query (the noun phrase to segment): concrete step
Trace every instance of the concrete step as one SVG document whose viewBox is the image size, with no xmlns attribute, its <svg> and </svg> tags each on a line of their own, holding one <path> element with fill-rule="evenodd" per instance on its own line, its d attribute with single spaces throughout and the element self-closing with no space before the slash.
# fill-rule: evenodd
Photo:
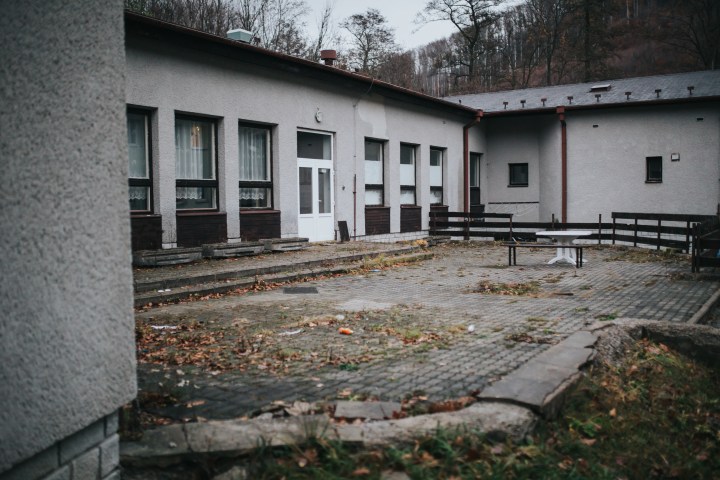
<svg viewBox="0 0 720 480">
<path fill-rule="evenodd" d="M 345 274 L 363 267 L 365 259 L 372 258 L 387 254 L 387 252 L 378 252 L 371 256 L 365 253 L 352 261 L 339 262 L 335 260 L 335 265 L 327 266 L 328 260 L 308 262 L 301 264 L 296 264 L 272 267 L 273 272 L 258 273 L 259 269 L 241 272 L 230 272 L 244 275 L 240 277 L 172 286 L 162 285 L 157 282 L 145 285 L 143 291 L 136 291 L 134 301 L 135 307 L 140 307 L 151 303 L 155 304 L 160 303 L 174 302 L 192 297 L 200 297 L 209 295 L 226 293 L 237 289 L 250 288 L 259 280 L 267 284 L 274 283 L 299 281 L 320 275 L 337 274 Z M 432 253 L 426 252 L 419 252 L 402 255 L 392 255 L 386 258 L 390 261 L 403 262 L 421 261 L 432 258 Z M 321 269 L 313 268 L 319 266 L 323 267 Z"/>
</svg>

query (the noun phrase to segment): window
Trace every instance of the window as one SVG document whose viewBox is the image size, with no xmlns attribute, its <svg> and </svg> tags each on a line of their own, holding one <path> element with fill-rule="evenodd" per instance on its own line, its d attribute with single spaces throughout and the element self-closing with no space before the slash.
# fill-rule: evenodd
<svg viewBox="0 0 720 480">
<path fill-rule="evenodd" d="M 383 155 L 384 146 L 383 142 L 369 140 L 365 140 L 365 206 L 380 206 L 384 205 L 384 153 Z"/>
<path fill-rule="evenodd" d="M 331 135 L 301 131 L 297 131 L 297 157 L 301 158 L 327 160 L 332 160 L 332 139 Z"/>
<path fill-rule="evenodd" d="M 149 112 L 129 110 L 127 114 L 127 128 L 129 175 L 129 203 L 131 212 L 148 212 L 152 211 L 151 200 L 151 193 L 152 189 L 150 173 L 150 159 Z"/>
<path fill-rule="evenodd" d="M 646 183 L 662 183 L 662 157 L 646 157 Z"/>
<path fill-rule="evenodd" d="M 474 153 L 470 153 L 469 160 L 469 170 L 470 204 L 472 206 L 481 204 L 480 185 L 480 168 L 481 154 Z"/>
<path fill-rule="evenodd" d="M 401 144 L 400 161 L 400 183 L 401 187 L 400 202 L 403 205 L 416 205 L 415 191 L 416 177 L 415 167 L 416 147 L 412 145 Z"/>
<path fill-rule="evenodd" d="M 238 139 L 239 151 L 239 187 L 240 209 L 247 209 L 272 208 L 271 154 L 271 135 L 270 128 L 265 127 L 241 125 L 239 127 Z"/>
<path fill-rule="evenodd" d="M 176 210 L 217 209 L 217 195 L 218 185 L 216 173 L 216 123 L 212 120 L 184 117 L 176 117 L 175 127 L 176 149 Z"/>
<path fill-rule="evenodd" d="M 513 163 L 509 165 L 509 186 L 513 186 L 524 187 L 528 186 L 528 163 Z"/>
<path fill-rule="evenodd" d="M 444 149 L 432 148 L 430 150 L 430 168 L 429 172 L 430 180 L 430 185 L 431 205 L 443 205 L 443 175 L 442 171 L 443 163 Z"/>
</svg>

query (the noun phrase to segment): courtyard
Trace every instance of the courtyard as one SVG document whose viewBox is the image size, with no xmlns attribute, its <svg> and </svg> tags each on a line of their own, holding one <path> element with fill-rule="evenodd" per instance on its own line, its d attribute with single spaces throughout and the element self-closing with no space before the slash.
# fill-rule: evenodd
<svg viewBox="0 0 720 480">
<path fill-rule="evenodd" d="M 471 397 L 572 334 L 596 322 L 625 318 L 687 323 L 717 291 L 719 284 L 712 276 L 691 275 L 688 256 L 620 246 L 586 246 L 585 266 L 548 265 L 548 250 L 524 250 L 518 253 L 518 266 L 507 266 L 507 248 L 491 242 L 448 243 L 430 247 L 415 243 L 416 260 L 393 256 L 393 251 L 408 245 L 313 244 L 306 252 L 276 254 L 268 257 L 213 261 L 204 264 L 136 271 L 137 278 L 181 276 L 189 271 L 255 268 L 261 263 L 286 264 L 286 268 L 319 257 L 327 263 L 302 283 L 275 282 L 256 275 L 253 287 L 178 303 L 137 309 L 139 407 L 147 425 L 269 416 L 298 402 L 331 403 L 336 400 L 371 400 L 400 401 L 419 398 L 431 403 Z M 344 274 L 326 272 L 347 249 L 384 250 L 378 257 L 361 262 Z"/>
</svg>

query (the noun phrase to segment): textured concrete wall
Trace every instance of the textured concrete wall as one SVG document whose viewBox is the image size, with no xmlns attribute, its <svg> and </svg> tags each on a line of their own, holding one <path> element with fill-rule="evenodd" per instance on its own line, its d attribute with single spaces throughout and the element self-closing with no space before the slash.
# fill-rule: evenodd
<svg viewBox="0 0 720 480">
<path fill-rule="evenodd" d="M 352 236 L 354 229 L 353 178 L 357 174 L 357 235 L 364 235 L 364 138 L 386 140 L 385 205 L 391 207 L 391 232 L 400 232 L 399 143 L 417 144 L 417 203 L 423 206 L 423 227 L 428 228 L 430 198 L 429 175 L 429 151 L 431 146 L 446 149 L 445 180 L 445 202 L 454 210 L 462 207 L 462 127 L 471 117 L 460 117 L 386 100 L 363 85 L 355 90 L 343 89 L 333 84 L 294 78 L 284 74 L 210 55 L 186 51 L 154 41 L 151 45 L 140 39 L 129 37 L 127 53 L 127 103 L 151 108 L 158 133 L 152 150 L 155 154 L 156 211 L 163 216 L 164 247 L 172 246 L 175 241 L 175 158 L 174 119 L 176 111 L 217 118 L 225 137 L 219 144 L 219 183 L 221 187 L 221 209 L 228 213 L 228 237 L 231 242 L 240 235 L 238 185 L 239 174 L 237 129 L 239 121 L 272 125 L 274 208 L 282 211 L 282 236 L 289 237 L 298 235 L 298 184 L 296 132 L 299 128 L 331 133 L 334 139 L 335 221 L 346 220 Z M 315 115 L 320 109 L 323 121 L 317 123 Z"/>
<path fill-rule="evenodd" d="M 135 370 L 127 188 L 122 1 L 33 0 L 20 2 L 4 2 L 0 25 L 0 168 L 4 182 L 0 194 L 0 243 L 2 275 L 0 279 L 0 473 L 111 413 L 135 396 Z"/>
</svg>

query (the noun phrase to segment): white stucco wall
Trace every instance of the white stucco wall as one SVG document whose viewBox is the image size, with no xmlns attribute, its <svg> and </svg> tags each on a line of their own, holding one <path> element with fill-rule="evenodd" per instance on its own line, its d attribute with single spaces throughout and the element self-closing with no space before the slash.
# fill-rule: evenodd
<svg viewBox="0 0 720 480">
<path fill-rule="evenodd" d="M 302 77 L 298 78 L 264 68 L 206 54 L 177 49 L 154 42 L 151 46 L 131 37 L 127 43 L 127 104 L 154 109 L 153 121 L 158 134 L 154 139 L 154 189 L 156 212 L 163 216 L 164 247 L 175 244 L 175 172 L 174 115 L 178 112 L 215 117 L 220 124 L 219 159 L 220 210 L 228 213 L 228 240 L 236 240 L 240 235 L 238 184 L 239 175 L 237 130 L 239 121 L 272 125 L 274 209 L 282 211 L 282 236 L 287 237 L 298 235 L 298 185 L 296 133 L 298 129 L 309 129 L 334 134 L 335 221 L 346 220 L 351 236 L 354 232 L 353 211 L 357 216 L 357 235 L 364 235 L 364 139 L 371 138 L 385 141 L 385 205 L 391 207 L 391 232 L 400 231 L 399 166 L 400 143 L 417 144 L 417 203 L 423 207 L 423 227 L 427 229 L 430 200 L 428 171 L 430 146 L 446 149 L 444 169 L 445 202 L 453 209 L 462 208 L 462 156 L 463 150 L 462 127 L 473 116 L 448 114 L 432 109 L 397 103 L 378 95 L 364 84 L 353 89 Z M 357 204 L 353 205 L 353 178 L 357 174 Z M 316 122 L 315 115 L 319 109 L 322 113 L 322 122 Z"/>
<path fill-rule="evenodd" d="M 130 233 L 128 215 L 124 85 L 123 6 L 121 0 L 73 2 L 57 0 L 4 2 L 0 21 L 0 158 L 4 186 L 0 190 L 1 255 L 0 299 L 0 473 L 79 430 L 112 413 L 135 396 L 135 362 L 130 257 Z"/>
<path fill-rule="evenodd" d="M 603 221 L 610 221 L 612 211 L 655 213 L 715 214 L 719 199 L 720 159 L 720 104 L 674 106 L 571 112 L 566 115 L 568 128 L 568 221 L 596 221 L 598 214 L 603 214 Z M 663 183 L 646 183 L 646 160 L 647 156 L 662 156 Z M 680 160 L 674 163 L 670 160 L 671 153 L 680 153 Z"/>
<path fill-rule="evenodd" d="M 612 211 L 653 213 L 714 214 L 720 199 L 720 104 L 677 105 L 574 111 L 566 111 L 567 132 L 568 222 L 597 222 L 601 213 L 604 222 L 610 222 Z M 487 155 L 487 196 L 483 195 L 488 210 L 516 213 L 515 221 L 550 221 L 552 217 L 561 219 L 562 207 L 561 127 L 557 115 L 534 115 L 525 117 L 495 117 L 486 119 Z M 529 165 L 529 187 L 508 187 L 508 163 L 524 163 Z M 650 156 L 661 156 L 663 160 L 663 183 L 646 183 L 646 159 Z M 678 153 L 681 159 L 675 163 L 670 160 L 671 153 Z M 520 202 L 538 202 L 535 206 Z"/>
<path fill-rule="evenodd" d="M 548 174 L 544 169 L 541 159 L 549 156 L 545 147 L 541 148 L 541 141 L 545 138 L 544 127 L 548 120 L 538 120 L 538 117 L 525 118 L 521 117 L 511 117 L 509 118 L 494 118 L 486 119 L 486 132 L 487 152 L 485 160 L 487 164 L 487 194 L 486 211 L 494 213 L 514 213 L 513 221 L 538 221 L 540 209 L 541 181 L 543 185 L 547 183 Z M 509 186 L 509 167 L 510 163 L 528 163 L 528 187 Z"/>
</svg>

